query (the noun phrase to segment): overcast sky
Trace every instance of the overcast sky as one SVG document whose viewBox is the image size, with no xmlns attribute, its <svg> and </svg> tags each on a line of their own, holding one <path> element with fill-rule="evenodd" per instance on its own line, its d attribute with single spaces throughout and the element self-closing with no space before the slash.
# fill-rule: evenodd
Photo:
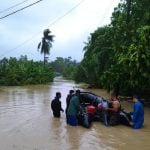
<svg viewBox="0 0 150 150">
<path fill-rule="evenodd" d="M 43 35 L 43 30 L 49 28 L 54 36 L 55 35 L 53 46 L 50 53 L 49 60 L 55 60 L 56 57 L 62 57 L 66 58 L 69 56 L 78 61 L 82 60 L 84 54 L 83 52 L 84 42 L 87 42 L 87 39 L 90 33 L 94 32 L 97 28 L 110 23 L 110 18 L 113 11 L 120 1 L 121 0 L 44 0 L 32 6 L 14 14 L 3 19 L 0 19 L 0 60 L 4 57 L 17 57 L 17 58 L 21 55 L 26 55 L 30 59 L 39 60 L 43 60 L 43 56 L 37 50 L 37 46 L 41 39 Z M 0 18 L 10 13 L 28 5 L 39 0 L 0 0 Z M 25 2 L 23 4 L 16 7 L 12 9 L 4 10 L 10 7 L 21 2 Z"/>
</svg>

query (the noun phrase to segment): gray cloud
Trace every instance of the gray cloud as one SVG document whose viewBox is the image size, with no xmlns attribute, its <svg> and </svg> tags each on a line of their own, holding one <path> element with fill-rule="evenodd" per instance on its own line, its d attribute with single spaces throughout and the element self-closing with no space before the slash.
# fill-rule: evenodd
<svg viewBox="0 0 150 150">
<path fill-rule="evenodd" d="M 36 5 L 26 9 L 4 19 L 0 20 L 0 28 L 1 30 L 0 35 L 1 39 L 0 46 L 0 60 L 4 57 L 18 57 L 21 55 L 27 55 L 29 59 L 39 60 L 43 60 L 43 56 L 37 51 L 37 45 L 43 35 L 41 34 L 45 28 L 49 28 L 56 37 L 51 50 L 50 59 L 53 60 L 57 57 L 66 57 L 70 56 L 74 59 L 77 59 L 79 62 L 83 57 L 83 52 L 82 50 L 84 45 L 83 42 L 85 42 L 90 33 L 97 29 L 98 26 L 101 26 L 110 22 L 110 17 L 114 7 L 116 6 L 120 0 L 107 0 L 103 1 L 97 0 L 86 0 L 78 7 L 69 13 L 61 19 L 58 19 L 61 17 L 78 3 L 81 1 L 79 0 L 44 0 Z M 13 5 L 14 4 L 18 3 L 18 0 L 11 1 L 4 1 L 0 6 L 0 11 Z M 0 17 L 10 12 L 12 11 L 0 13 Z M 29 0 L 27 4 L 34 2 L 36 0 Z"/>
</svg>

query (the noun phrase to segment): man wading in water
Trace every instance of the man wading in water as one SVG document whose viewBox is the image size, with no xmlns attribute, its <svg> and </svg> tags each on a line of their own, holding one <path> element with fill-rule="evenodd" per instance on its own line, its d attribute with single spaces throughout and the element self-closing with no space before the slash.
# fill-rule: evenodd
<svg viewBox="0 0 150 150">
<path fill-rule="evenodd" d="M 140 101 L 138 96 L 136 95 L 133 96 L 133 101 L 134 105 L 133 108 L 133 112 L 130 112 L 130 114 L 132 117 L 132 122 L 130 122 L 130 124 L 134 129 L 138 129 L 142 128 L 144 121 L 144 109 L 142 103 Z"/>
<path fill-rule="evenodd" d="M 121 109 L 121 105 L 119 101 L 116 96 L 117 95 L 112 94 L 111 96 L 112 106 L 113 107 L 109 108 L 106 109 L 109 114 L 108 113 L 109 119 L 109 125 L 115 125 L 119 124 L 119 120 L 120 122 L 119 118 L 119 114 Z"/>
<path fill-rule="evenodd" d="M 60 116 L 60 111 L 64 112 L 63 108 L 61 106 L 61 101 L 59 99 L 61 98 L 61 94 L 62 93 L 58 92 L 56 94 L 56 98 L 55 96 L 54 100 L 52 100 L 51 104 L 51 108 L 53 112 L 54 117 L 60 118 L 61 114 Z"/>
</svg>

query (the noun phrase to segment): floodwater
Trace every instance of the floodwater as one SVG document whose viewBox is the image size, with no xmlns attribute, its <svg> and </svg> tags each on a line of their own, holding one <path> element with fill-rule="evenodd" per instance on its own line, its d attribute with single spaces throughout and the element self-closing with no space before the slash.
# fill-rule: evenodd
<svg viewBox="0 0 150 150">
<path fill-rule="evenodd" d="M 0 87 L 0 150 L 135 150 L 150 150 L 150 112 L 149 108 L 145 108 L 145 122 L 144 127 L 140 130 L 135 130 L 131 128 L 124 126 L 120 125 L 112 127 L 108 127 L 104 126 L 101 122 L 93 122 L 91 128 L 87 129 L 81 126 L 73 127 L 66 125 L 65 118 L 65 113 L 62 113 L 61 119 L 53 118 L 52 113 L 50 107 L 50 102 L 54 97 L 56 92 L 59 91 L 62 93 L 62 107 L 65 108 L 65 99 L 67 95 L 69 90 L 78 86 L 72 81 L 63 80 L 62 78 L 56 78 L 52 84 L 48 85 L 17 86 L 13 87 Z M 110 97 L 104 90 L 96 90 L 89 90 L 95 93 L 104 97 Z M 121 102 L 125 110 L 132 111 L 132 103 Z"/>
</svg>

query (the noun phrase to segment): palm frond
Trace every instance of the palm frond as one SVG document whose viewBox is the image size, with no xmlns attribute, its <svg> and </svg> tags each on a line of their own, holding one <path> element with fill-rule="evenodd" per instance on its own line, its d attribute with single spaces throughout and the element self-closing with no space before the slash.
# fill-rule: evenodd
<svg viewBox="0 0 150 150">
<path fill-rule="evenodd" d="M 44 65 L 45 63 L 45 56 L 50 54 L 50 50 L 52 46 L 52 42 L 55 41 L 52 39 L 56 36 L 52 35 L 51 34 L 50 36 L 51 32 L 49 29 L 45 29 L 43 32 L 43 35 L 42 40 L 38 45 L 38 51 L 40 48 L 40 53 L 43 54 L 44 54 Z"/>
<path fill-rule="evenodd" d="M 53 35 L 49 35 L 45 38 L 47 39 L 51 42 L 55 41 L 54 40 L 53 38 L 56 36 Z"/>
<path fill-rule="evenodd" d="M 38 47 L 38 51 L 39 50 L 41 46 L 41 41 L 38 45 L 37 49 Z"/>
</svg>

